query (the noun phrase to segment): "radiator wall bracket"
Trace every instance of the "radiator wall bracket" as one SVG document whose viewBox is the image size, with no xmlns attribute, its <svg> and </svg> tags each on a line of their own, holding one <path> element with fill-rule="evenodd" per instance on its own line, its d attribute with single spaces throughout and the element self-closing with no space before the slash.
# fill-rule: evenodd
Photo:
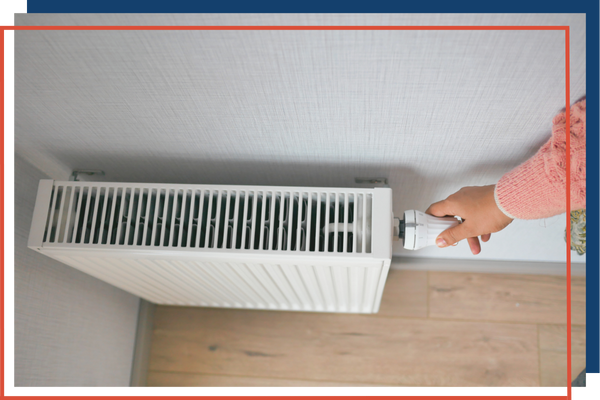
<svg viewBox="0 0 600 400">
<path fill-rule="evenodd" d="M 105 176 L 105 172 L 102 170 L 83 169 L 79 169 L 77 170 L 73 170 L 72 174 L 70 177 L 69 181 L 78 181 L 78 179 L 79 175 L 84 174 L 90 176 L 94 175 L 101 176 Z"/>
</svg>

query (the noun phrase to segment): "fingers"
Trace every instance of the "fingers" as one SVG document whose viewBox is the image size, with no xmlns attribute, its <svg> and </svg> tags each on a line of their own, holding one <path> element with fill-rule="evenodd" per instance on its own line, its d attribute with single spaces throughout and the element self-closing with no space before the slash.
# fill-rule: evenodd
<svg viewBox="0 0 600 400">
<path fill-rule="evenodd" d="M 470 248 L 473 255 L 476 255 L 480 253 L 481 249 L 481 246 L 478 237 L 469 237 L 471 238 L 467 238 L 468 243 Z"/>
<path fill-rule="evenodd" d="M 468 237 L 466 238 L 469 245 L 471 251 L 473 255 L 478 255 L 481 251 L 481 246 L 479 238 L 476 236 L 472 237 Z M 437 247 L 447 247 L 449 244 L 442 236 L 446 231 L 441 234 L 436 241 Z M 487 242 L 490 238 L 492 234 L 486 234 L 481 236 L 481 241 Z M 446 243 L 443 245 L 441 245 L 440 239 Z M 455 243 L 450 245 L 457 245 L 458 241 Z M 449 239 L 452 240 L 454 239 Z"/>
<path fill-rule="evenodd" d="M 468 239 L 469 246 L 473 254 L 479 254 L 481 250 L 481 242 L 488 242 L 491 237 L 490 232 L 496 232 L 504 228 L 511 220 L 506 221 L 506 215 L 499 210 L 494 198 L 495 185 L 474 187 L 464 187 L 444 200 L 434 203 L 425 212 L 436 217 L 451 216 L 460 216 L 463 222 L 459 225 L 442 232 L 436 239 L 436 246 L 441 247 L 451 246 L 464 239 Z"/>
<path fill-rule="evenodd" d="M 436 245 L 439 247 L 446 247 L 455 244 L 464 239 L 467 239 L 472 254 L 476 255 L 481 252 L 481 246 L 479 238 L 471 232 L 468 222 L 466 222 L 443 231 L 436 240 Z M 481 235 L 481 240 L 485 242 L 489 241 L 491 234 Z"/>
<path fill-rule="evenodd" d="M 436 245 L 439 247 L 446 247 L 454 244 L 466 238 L 474 236 L 469 230 L 468 222 L 466 222 L 448 229 L 447 229 L 440 234 L 436 240 Z"/>
</svg>

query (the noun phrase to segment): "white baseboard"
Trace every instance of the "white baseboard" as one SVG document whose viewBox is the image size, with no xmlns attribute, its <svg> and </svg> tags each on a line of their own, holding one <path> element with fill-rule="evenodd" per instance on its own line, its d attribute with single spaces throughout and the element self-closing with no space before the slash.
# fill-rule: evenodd
<svg viewBox="0 0 600 400">
<path fill-rule="evenodd" d="M 436 271 L 487 273 L 532 274 L 566 276 L 566 263 L 540 262 L 512 261 L 472 260 L 444 259 L 405 257 L 393 257 L 391 265 L 391 269 L 404 270 L 413 270 Z M 571 263 L 571 276 L 586 276 L 586 264 L 582 263 Z"/>
</svg>

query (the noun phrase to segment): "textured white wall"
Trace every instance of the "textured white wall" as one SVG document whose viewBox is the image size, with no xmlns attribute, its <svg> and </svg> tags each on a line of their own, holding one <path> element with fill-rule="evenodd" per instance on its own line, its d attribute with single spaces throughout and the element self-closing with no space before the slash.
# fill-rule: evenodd
<svg viewBox="0 0 600 400">
<path fill-rule="evenodd" d="M 49 179 L 47 175 L 40 171 L 17 155 L 15 159 L 15 380 L 14 386 L 129 386 L 132 366 L 138 312 L 139 298 L 27 248 L 27 244 L 39 179 Z"/>
<path fill-rule="evenodd" d="M 16 151 L 42 168 L 59 163 L 70 168 L 96 168 L 106 170 L 106 180 L 119 181 L 334 186 L 354 186 L 354 176 L 385 176 L 394 190 L 394 209 L 398 214 L 409 208 L 422 209 L 467 185 L 494 184 L 502 174 L 527 159 L 550 137 L 552 117 L 565 105 L 564 32 L 547 31 L 137 31 L 110 32 L 20 31 L 15 33 L 16 105 Z M 187 15 L 173 16 L 149 15 L 20 15 L 16 24 L 265 25 L 281 24 L 376 25 L 571 25 L 571 93 L 573 101 L 585 93 L 585 15 Z M 544 221 L 516 222 L 486 245 L 479 258 L 511 260 L 562 261 L 565 257 L 563 216 Z M 450 249 L 426 249 L 409 254 L 416 257 L 470 258 L 466 244 Z M 397 245 L 395 254 L 406 253 Z"/>
</svg>

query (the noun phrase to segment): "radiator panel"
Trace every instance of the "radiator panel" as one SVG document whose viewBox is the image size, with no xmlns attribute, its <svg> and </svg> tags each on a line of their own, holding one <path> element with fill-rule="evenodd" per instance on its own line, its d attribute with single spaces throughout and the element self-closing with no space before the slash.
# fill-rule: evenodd
<svg viewBox="0 0 600 400">
<path fill-rule="evenodd" d="M 187 260 L 174 260 L 167 258 L 125 258 L 105 256 L 74 256 L 51 254 L 55 259 L 154 303 L 169 305 L 240 308 L 276 310 L 367 313 L 377 312 L 379 295 L 377 285 L 388 274 L 385 264 L 366 266 L 329 266 L 292 263 L 286 265 L 257 262 L 211 262 Z"/>
<path fill-rule="evenodd" d="M 86 182 L 65 182 L 41 180 L 28 245 L 33 249 L 151 302 L 166 305 L 217 307 L 301 311 L 371 313 L 378 311 L 391 259 L 391 189 L 277 187 Z"/>
</svg>

